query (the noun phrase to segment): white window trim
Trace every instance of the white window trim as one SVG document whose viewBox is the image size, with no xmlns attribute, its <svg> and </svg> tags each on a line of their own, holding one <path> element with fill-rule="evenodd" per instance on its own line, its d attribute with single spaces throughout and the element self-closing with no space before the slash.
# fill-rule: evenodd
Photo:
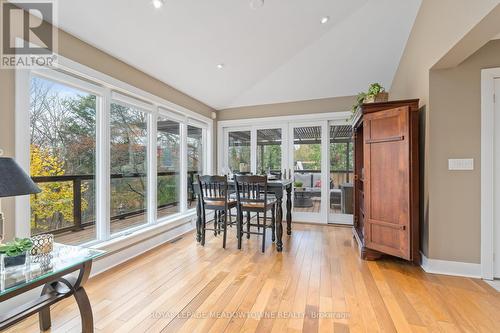
<svg viewBox="0 0 500 333">
<path fill-rule="evenodd" d="M 122 104 L 126 106 L 130 106 L 142 110 L 148 111 L 152 111 L 154 108 L 153 104 L 125 95 L 119 92 L 113 91 L 111 93 L 111 98 L 113 102 L 117 102 L 117 104 Z"/>
<path fill-rule="evenodd" d="M 213 120 L 209 118 L 138 88 L 59 55 L 58 62 L 54 68 L 30 69 L 15 69 L 16 104 L 15 127 L 15 150 L 16 160 L 25 170 L 29 170 L 30 155 L 29 150 L 30 139 L 29 134 L 30 82 L 33 74 L 53 80 L 99 96 L 96 119 L 96 180 L 104 190 L 96 190 L 96 239 L 84 245 L 105 244 L 117 238 L 126 239 L 141 233 L 143 229 L 161 227 L 192 217 L 192 210 L 187 210 L 187 191 L 186 186 L 181 186 L 181 212 L 162 218 L 159 222 L 156 212 L 156 143 L 157 137 L 156 126 L 157 114 L 177 120 L 181 125 L 181 135 L 187 132 L 187 124 L 191 123 L 195 126 L 203 128 L 206 147 L 204 157 L 204 173 L 212 173 L 212 142 Z M 110 199 L 109 186 L 110 178 L 109 121 L 110 105 L 113 100 L 125 102 L 148 112 L 148 219 L 146 224 L 117 233 L 111 236 L 110 231 L 109 203 Z M 15 204 L 16 221 L 15 232 L 16 237 L 30 237 L 30 219 L 29 196 L 16 197 Z M 185 177 L 183 184 L 187 183 L 187 176 L 185 171 L 187 167 L 187 140 L 184 134 L 181 139 L 181 174 Z M 97 221 L 108 221 L 103 223 Z"/>
<path fill-rule="evenodd" d="M 185 178 L 184 179 L 181 177 L 182 184 L 187 184 L 187 169 L 188 165 L 187 142 L 188 126 L 199 128 L 202 130 L 202 162 L 203 174 L 211 174 L 211 164 L 212 162 L 210 158 L 212 149 L 211 148 L 211 136 L 209 133 L 208 128 L 206 124 L 198 121 L 196 119 L 188 118 L 185 127 L 185 141 L 183 144 L 185 148 L 185 153 L 182 154 L 183 158 L 185 158 L 185 168 L 181 169 L 186 171 L 183 173 Z M 187 208 L 187 190 L 186 186 L 181 186 L 181 188 L 184 188 L 186 192 L 186 196 L 182 197 L 184 198 L 185 211 L 189 212 L 193 212 L 196 208 L 194 207 L 190 209 Z"/>
<path fill-rule="evenodd" d="M 495 115 L 495 78 L 500 77 L 500 68 L 491 68 L 481 70 L 481 278 L 491 280 L 494 278 L 494 249 L 495 245 L 494 240 L 495 235 L 494 231 L 495 223 L 495 202 L 498 200 L 494 182 L 495 176 L 495 129 Z M 496 97 L 497 102 L 500 98 Z"/>
</svg>

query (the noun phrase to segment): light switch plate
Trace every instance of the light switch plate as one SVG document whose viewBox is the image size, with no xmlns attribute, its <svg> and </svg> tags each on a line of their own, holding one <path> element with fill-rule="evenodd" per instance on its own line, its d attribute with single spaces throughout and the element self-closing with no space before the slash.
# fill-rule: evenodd
<svg viewBox="0 0 500 333">
<path fill-rule="evenodd" d="M 474 159 L 470 158 L 471 159 L 448 159 L 448 170 L 474 170 Z"/>
</svg>

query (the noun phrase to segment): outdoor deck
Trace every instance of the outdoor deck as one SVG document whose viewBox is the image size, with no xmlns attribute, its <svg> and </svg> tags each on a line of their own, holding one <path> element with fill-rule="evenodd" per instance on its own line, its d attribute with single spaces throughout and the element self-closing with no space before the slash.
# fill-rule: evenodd
<svg viewBox="0 0 500 333">
<path fill-rule="evenodd" d="M 94 224 L 93 226 L 86 227 L 78 231 L 70 231 L 54 235 L 56 242 L 72 245 L 82 244 L 94 240 L 96 233 Z M 133 216 L 119 220 L 112 221 L 111 226 L 111 234 L 115 233 L 146 223 L 144 214 L 142 214 L 140 215 Z M 320 210 L 320 201 L 318 197 L 317 200 L 313 200 L 313 206 L 306 208 L 294 208 L 292 212 L 307 212 L 318 213 Z M 163 208 L 158 211 L 158 217 L 160 218 L 177 212 L 177 206 L 167 207 Z M 340 209 L 331 208 L 331 213 L 340 213 Z M 194 208 L 196 203 L 192 202 L 189 208 Z"/>
<path fill-rule="evenodd" d="M 77 231 L 69 231 L 55 235 L 55 241 L 61 243 L 71 245 L 76 245 L 89 242 L 95 239 L 96 233 L 95 225 L 92 225 Z M 111 235 L 133 227 L 144 224 L 146 223 L 144 214 L 137 215 L 118 220 L 113 220 L 111 223 Z M 178 212 L 177 206 L 172 206 L 168 207 L 165 207 L 158 210 L 158 219 L 172 214 Z M 187 208 L 195 208 L 196 202 L 192 202 Z"/>
</svg>

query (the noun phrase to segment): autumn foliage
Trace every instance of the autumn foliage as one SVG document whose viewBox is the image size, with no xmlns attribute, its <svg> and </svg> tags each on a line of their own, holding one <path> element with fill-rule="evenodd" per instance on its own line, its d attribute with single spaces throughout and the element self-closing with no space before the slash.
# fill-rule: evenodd
<svg viewBox="0 0 500 333">
<path fill-rule="evenodd" d="M 50 229 L 57 219 L 58 214 L 62 214 L 64 221 L 71 221 L 73 218 L 73 189 L 72 182 L 49 182 L 38 184 L 42 191 L 37 194 L 32 196 L 30 201 L 32 214 L 31 219 L 32 228 L 37 229 L 45 227 Z M 65 174 L 64 163 L 61 159 L 51 154 L 47 149 L 43 149 L 35 145 L 31 145 L 31 152 L 30 171 L 32 176 L 59 176 Z M 88 204 L 84 198 L 82 198 L 82 209 L 86 208 Z M 82 184 L 82 192 L 83 194 L 88 188 Z"/>
</svg>

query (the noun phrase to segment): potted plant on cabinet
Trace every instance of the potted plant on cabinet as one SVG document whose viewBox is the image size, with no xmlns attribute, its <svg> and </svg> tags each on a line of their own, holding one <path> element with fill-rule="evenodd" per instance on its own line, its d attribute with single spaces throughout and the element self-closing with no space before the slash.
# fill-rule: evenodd
<svg viewBox="0 0 500 333">
<path fill-rule="evenodd" d="M 364 103 L 368 103 L 387 102 L 389 97 L 388 93 L 382 85 L 378 83 L 372 83 L 369 87 L 368 92 L 362 92 L 358 94 L 356 100 L 356 104 L 354 104 L 352 108 L 352 112 L 355 113 L 360 106 Z"/>
</svg>

